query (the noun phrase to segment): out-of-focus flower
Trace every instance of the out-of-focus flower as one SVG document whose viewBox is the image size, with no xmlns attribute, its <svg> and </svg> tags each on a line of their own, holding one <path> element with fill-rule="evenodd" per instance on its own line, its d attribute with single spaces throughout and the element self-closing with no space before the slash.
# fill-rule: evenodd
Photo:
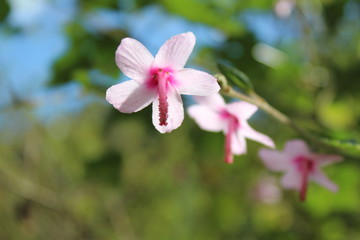
<svg viewBox="0 0 360 240">
<path fill-rule="evenodd" d="M 266 176 L 262 176 L 257 182 L 253 192 L 254 197 L 258 200 L 264 203 L 269 204 L 274 204 L 280 201 L 282 197 L 282 193 L 279 187 L 276 183 L 276 179 L 274 177 Z"/>
<path fill-rule="evenodd" d="M 153 109 L 152 120 L 155 127 L 160 133 L 170 132 L 180 126 L 184 117 L 183 103 L 180 94 L 204 96 L 213 94 L 219 91 L 220 88 L 215 78 L 207 73 L 200 71 L 184 67 L 195 44 L 196 39 L 193 33 L 189 32 L 174 36 L 164 43 L 154 58 L 151 54 L 141 43 L 134 39 L 128 38 L 123 39 L 116 52 L 116 64 L 124 74 L 132 79 L 128 81 L 115 85 L 109 88 L 106 93 L 106 100 L 122 113 L 130 113 L 139 111 L 152 103 Z"/>
<path fill-rule="evenodd" d="M 307 144 L 301 140 L 292 140 L 287 142 L 283 152 L 267 149 L 260 150 L 259 155 L 260 157 L 268 168 L 273 171 L 281 171 L 285 172 L 281 182 L 284 188 L 291 189 L 295 189 L 299 191 L 301 201 L 305 201 L 308 182 L 310 179 L 334 192 L 336 192 L 338 188 L 335 184 L 328 179 L 320 168 L 331 163 L 342 161 L 342 157 L 338 155 L 330 155 L 316 154 L 311 152 Z"/>
<path fill-rule="evenodd" d="M 286 18 L 290 16 L 295 6 L 295 0 L 278 0 L 275 5 L 274 10 L 277 16 L 281 18 Z"/>
<path fill-rule="evenodd" d="M 188 112 L 189 114 L 203 130 L 212 131 L 214 132 L 223 131 L 226 137 L 225 142 L 225 163 L 233 163 L 233 154 L 238 155 L 246 153 L 246 143 L 245 138 L 249 138 L 270 147 L 275 147 L 274 142 L 267 136 L 254 130 L 250 126 L 247 121 L 257 110 L 257 107 L 246 102 L 235 102 L 226 104 L 220 94 L 216 94 L 206 97 L 196 97 L 195 99 L 199 104 L 188 107 Z"/>
</svg>

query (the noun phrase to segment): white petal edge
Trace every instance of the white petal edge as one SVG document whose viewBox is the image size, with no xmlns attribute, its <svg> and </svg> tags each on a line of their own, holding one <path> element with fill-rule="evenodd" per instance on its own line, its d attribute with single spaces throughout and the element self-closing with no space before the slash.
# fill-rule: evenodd
<svg viewBox="0 0 360 240">
<path fill-rule="evenodd" d="M 159 99 L 155 97 L 152 107 L 153 108 L 152 117 L 153 124 L 157 130 L 161 133 L 167 133 L 172 131 L 178 128 L 181 124 L 184 118 L 184 114 L 183 103 L 180 95 L 175 89 L 171 89 L 169 92 L 167 100 L 168 102 L 168 114 L 167 125 L 165 126 L 160 126 L 159 121 Z"/>
<path fill-rule="evenodd" d="M 187 110 L 188 113 L 191 118 L 198 124 L 201 129 L 208 131 L 216 132 L 221 131 L 225 128 L 226 124 L 226 122 L 214 111 L 205 106 L 201 105 L 191 105 Z"/>
<path fill-rule="evenodd" d="M 191 32 L 186 32 L 188 33 L 183 33 L 172 37 L 163 44 L 156 55 L 153 65 L 155 67 L 169 67 L 175 70 L 182 69 L 185 65 L 194 47 L 196 40 L 195 35 Z"/>
<path fill-rule="evenodd" d="M 258 142 L 263 144 L 271 148 L 275 148 L 275 145 L 272 139 L 266 135 L 256 131 L 247 124 L 248 123 L 243 121 L 241 124 L 240 129 L 241 133 L 247 138 Z"/>
<path fill-rule="evenodd" d="M 232 152 L 234 155 L 238 155 L 245 154 L 247 152 L 247 148 L 246 141 L 244 137 L 234 133 L 235 134 L 232 134 L 231 144 L 231 148 Z"/>
<path fill-rule="evenodd" d="M 156 96 L 156 92 L 147 88 L 143 85 L 139 85 L 138 83 L 133 80 L 130 80 L 125 82 L 114 85 L 107 90 L 106 95 L 106 100 L 121 112 L 125 113 L 129 113 L 136 112 L 141 110 L 147 106 L 154 100 Z"/>
<path fill-rule="evenodd" d="M 216 93 L 220 90 L 220 86 L 217 82 L 216 78 L 205 72 L 186 68 L 176 72 L 175 77 L 178 84 L 177 88 L 180 94 L 193 95 L 202 96 L 206 96 L 211 95 Z"/>
<path fill-rule="evenodd" d="M 123 73 L 125 75 L 131 78 L 140 83 L 144 82 L 148 76 L 154 58 L 150 52 L 138 41 L 134 39 L 130 38 L 124 38 L 121 42 L 116 51 L 115 56 L 115 60 L 117 65 Z"/>
</svg>

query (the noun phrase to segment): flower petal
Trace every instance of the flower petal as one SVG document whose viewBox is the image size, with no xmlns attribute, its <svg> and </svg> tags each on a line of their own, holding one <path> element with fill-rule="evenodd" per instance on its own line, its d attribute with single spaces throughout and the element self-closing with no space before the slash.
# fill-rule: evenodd
<svg viewBox="0 0 360 240">
<path fill-rule="evenodd" d="M 174 36 L 165 42 L 161 47 L 158 52 L 156 56 L 155 55 L 154 67 L 169 67 L 175 70 L 182 69 L 186 63 L 195 45 L 196 39 L 193 33 L 189 32 Z"/>
<path fill-rule="evenodd" d="M 115 60 L 117 65 L 123 73 L 125 75 L 137 81 L 141 82 L 145 81 L 147 77 L 152 63 L 154 59 L 152 55 L 141 43 L 134 39 L 130 38 L 124 38 L 121 42 L 116 51 L 115 56 Z"/>
<path fill-rule="evenodd" d="M 330 190 L 334 192 L 336 192 L 338 189 L 337 185 L 335 184 L 327 178 L 325 174 L 320 170 L 318 170 L 312 174 L 311 175 L 311 179 L 321 185 Z"/>
<path fill-rule="evenodd" d="M 181 94 L 204 96 L 212 95 L 216 93 L 220 90 L 220 86 L 217 82 L 216 78 L 205 72 L 192 69 L 186 69 L 186 68 L 176 72 L 175 78 L 179 85 L 177 88 Z"/>
<path fill-rule="evenodd" d="M 250 118 L 257 110 L 258 109 L 255 105 L 248 103 L 244 101 L 237 101 L 239 102 L 234 102 L 227 104 L 227 110 L 232 114 L 236 116 L 240 119 L 242 120 L 246 120 Z"/>
<path fill-rule="evenodd" d="M 152 116 L 153 124 L 158 131 L 162 133 L 170 132 L 179 127 L 181 124 L 184 118 L 184 112 L 182 100 L 180 94 L 174 89 L 170 89 L 167 98 L 168 108 L 168 112 L 167 125 L 160 125 L 159 116 L 160 116 L 159 107 L 159 99 L 157 98 L 156 97 L 153 103 L 153 111 Z"/>
<path fill-rule="evenodd" d="M 313 154 L 312 156 L 317 162 L 320 166 L 325 166 L 334 163 L 339 162 L 343 160 L 343 157 L 338 155 L 329 155 L 317 154 Z"/>
<path fill-rule="evenodd" d="M 242 136 L 237 135 L 239 134 L 232 134 L 231 144 L 231 148 L 232 152 L 234 155 L 238 155 L 245 154 L 247 151 L 247 147 L 245 138 Z"/>
<path fill-rule="evenodd" d="M 224 100 L 220 94 L 218 93 L 208 96 L 194 96 L 195 101 L 201 105 L 203 105 L 210 109 L 211 109 L 214 111 L 219 111 L 225 108 L 226 104 Z"/>
<path fill-rule="evenodd" d="M 272 139 L 269 137 L 261 133 L 256 131 L 247 124 L 248 123 L 243 121 L 243 122 L 239 123 L 241 124 L 239 130 L 245 137 L 250 139 L 261 143 L 269 147 L 274 148 L 275 146 L 275 145 Z"/>
<path fill-rule="evenodd" d="M 273 171 L 286 171 L 291 167 L 289 163 L 289 159 L 287 159 L 287 155 L 281 152 L 273 150 L 267 149 L 261 149 L 259 152 L 259 156 L 262 160 L 266 166 L 268 168 Z"/>
<path fill-rule="evenodd" d="M 307 156 L 310 154 L 311 154 L 308 145 L 302 140 L 295 139 L 297 140 L 292 140 L 287 142 L 285 146 L 284 151 L 291 159 L 300 155 Z"/>
<path fill-rule="evenodd" d="M 152 90 L 147 88 L 143 85 L 139 85 L 138 83 L 133 80 L 130 80 L 125 82 L 114 85 L 107 90 L 106 95 L 106 100 L 110 103 L 117 109 L 121 112 L 126 113 L 130 113 L 139 111 L 149 105 L 154 99 L 156 95 L 156 92 Z"/>
<path fill-rule="evenodd" d="M 208 131 L 218 132 L 224 129 L 226 124 L 222 118 L 214 111 L 213 111 L 207 107 L 202 105 L 191 105 L 187 110 L 190 117 L 194 119 L 201 129 Z"/>
<path fill-rule="evenodd" d="M 293 170 L 290 170 L 283 176 L 281 180 L 281 184 L 284 188 L 289 189 L 293 189 L 300 190 L 301 186 L 301 177 L 295 169 L 291 169 Z"/>
</svg>

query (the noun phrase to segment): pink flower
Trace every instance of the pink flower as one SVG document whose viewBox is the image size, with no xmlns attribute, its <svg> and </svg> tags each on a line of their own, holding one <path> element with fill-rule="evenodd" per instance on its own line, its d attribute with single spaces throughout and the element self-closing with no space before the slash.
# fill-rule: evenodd
<svg viewBox="0 0 360 240">
<path fill-rule="evenodd" d="M 276 183 L 276 179 L 273 177 L 266 176 L 262 176 L 258 181 L 253 189 L 253 195 L 255 199 L 267 204 L 274 204 L 280 201 L 282 197 L 282 193 L 281 190 Z"/>
<path fill-rule="evenodd" d="M 274 10 L 276 15 L 281 18 L 286 18 L 290 16 L 292 12 L 295 7 L 295 0 L 278 0 L 275 4 Z"/>
<path fill-rule="evenodd" d="M 152 120 L 155 127 L 160 133 L 170 132 L 180 126 L 184 117 L 183 103 L 180 94 L 184 94 L 204 96 L 213 94 L 219 91 L 220 87 L 214 77 L 204 72 L 184 67 L 195 44 L 196 39 L 193 33 L 189 32 L 174 36 L 162 45 L 155 57 L 137 40 L 130 38 L 124 38 L 116 51 L 116 64 L 124 74 L 132 79 L 128 81 L 115 85 L 109 88 L 106 93 L 106 100 L 122 113 L 130 113 L 139 111 L 152 103 L 153 109 Z"/>
<path fill-rule="evenodd" d="M 238 155 L 246 153 L 246 144 L 245 137 L 259 142 L 270 147 L 274 147 L 273 141 L 267 136 L 256 131 L 250 127 L 247 121 L 256 111 L 257 107 L 246 102 L 235 102 L 226 104 L 220 94 L 215 94 L 208 97 L 196 97 L 196 101 L 200 104 L 191 106 L 187 109 L 189 114 L 203 130 L 212 131 L 214 132 L 223 131 L 226 136 L 225 141 L 225 163 L 233 163 L 233 154 Z"/>
<path fill-rule="evenodd" d="M 277 150 L 262 149 L 258 154 L 268 168 L 273 171 L 282 171 L 286 172 L 281 182 L 284 188 L 291 189 L 297 189 L 300 193 L 300 200 L 303 201 L 306 199 L 306 192 L 309 179 L 310 179 L 334 192 L 336 192 L 338 188 L 334 183 L 329 180 L 321 170 L 321 167 L 332 163 L 341 161 L 343 157 L 336 155 L 330 155 L 316 154 L 311 152 L 307 144 L 301 140 L 293 140 L 287 142 L 283 152 L 275 151 Z"/>
</svg>

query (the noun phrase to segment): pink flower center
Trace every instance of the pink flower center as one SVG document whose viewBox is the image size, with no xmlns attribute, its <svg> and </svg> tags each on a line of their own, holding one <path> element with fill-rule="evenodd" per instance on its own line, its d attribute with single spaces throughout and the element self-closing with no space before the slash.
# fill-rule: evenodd
<svg viewBox="0 0 360 240">
<path fill-rule="evenodd" d="M 172 86 L 176 84 L 176 82 L 174 78 L 173 71 L 171 68 L 151 68 L 149 73 L 149 77 L 147 81 L 146 82 L 146 86 L 149 88 L 154 89 L 152 88 L 157 88 L 159 98 L 159 122 L 160 126 L 165 126 L 169 123 L 167 122 L 168 116 L 168 108 L 169 106 L 167 97 L 169 89 L 169 85 L 173 85 Z"/>
<path fill-rule="evenodd" d="M 237 118 L 233 115 L 224 109 L 220 112 L 220 116 L 225 120 L 228 121 L 228 126 L 226 134 L 225 145 L 225 163 L 231 164 L 232 162 L 233 164 L 233 156 L 231 147 L 232 145 L 232 138 L 235 133 L 236 135 L 236 131 L 240 126 L 240 124 Z"/>
<path fill-rule="evenodd" d="M 309 174 L 312 173 L 315 169 L 315 164 L 314 160 L 308 157 L 304 156 L 297 156 L 293 161 L 296 166 L 297 170 L 300 172 L 301 178 L 300 196 L 300 200 L 305 202 L 307 189 Z"/>
</svg>

